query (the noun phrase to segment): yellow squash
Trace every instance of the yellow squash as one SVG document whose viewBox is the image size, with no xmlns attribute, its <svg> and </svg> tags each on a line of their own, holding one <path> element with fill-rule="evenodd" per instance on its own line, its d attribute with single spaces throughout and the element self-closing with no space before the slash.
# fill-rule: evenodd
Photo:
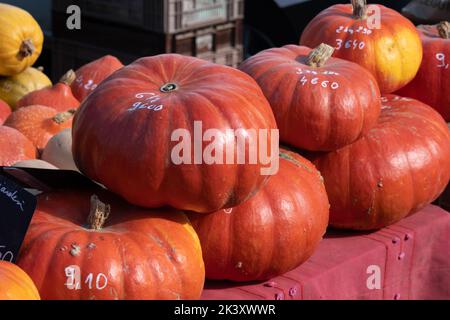
<svg viewBox="0 0 450 320">
<path fill-rule="evenodd" d="M 11 76 L 19 73 L 23 71 L 27 68 L 33 65 L 39 56 L 42 50 L 44 36 L 41 28 L 34 18 L 27 11 L 11 5 L 0 3 L 0 75 L 5 76 Z"/>
<path fill-rule="evenodd" d="M 10 77 L 0 77 L 0 99 L 4 101 L 9 104 L 12 109 L 15 110 L 17 101 L 29 93 L 52 85 L 52 83 L 48 77 L 44 73 L 39 70 L 35 68 L 30 67 L 21 73 Z"/>
</svg>

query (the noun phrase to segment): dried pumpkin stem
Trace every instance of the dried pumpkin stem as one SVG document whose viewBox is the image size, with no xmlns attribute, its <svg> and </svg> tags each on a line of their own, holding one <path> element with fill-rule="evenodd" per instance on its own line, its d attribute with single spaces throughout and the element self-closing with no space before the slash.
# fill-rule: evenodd
<svg viewBox="0 0 450 320">
<path fill-rule="evenodd" d="M 366 0 L 351 0 L 351 1 L 353 8 L 353 15 L 358 19 L 363 19 L 367 18 L 367 4 Z"/>
<path fill-rule="evenodd" d="M 35 51 L 36 50 L 34 45 L 31 39 L 28 39 L 23 41 L 20 48 L 19 47 L 18 58 L 20 60 L 22 60 L 29 56 L 31 56 Z"/>
<path fill-rule="evenodd" d="M 446 39 L 450 39 L 450 22 L 446 21 L 441 21 L 437 26 L 438 31 L 441 38 Z"/>
<path fill-rule="evenodd" d="M 76 111 L 75 109 L 70 109 L 70 110 L 56 114 L 53 118 L 53 121 L 58 124 L 61 124 L 73 117 Z"/>
<path fill-rule="evenodd" d="M 72 69 L 68 71 L 63 75 L 59 81 L 61 83 L 65 84 L 69 86 L 75 81 L 76 77 L 76 73 Z"/>
<path fill-rule="evenodd" d="M 333 54 L 334 52 L 334 48 L 326 44 L 322 43 L 316 48 L 312 51 L 311 51 L 306 60 L 306 64 L 311 67 L 322 67 L 329 59 Z"/>
<path fill-rule="evenodd" d="M 88 217 L 88 224 L 90 229 L 93 230 L 98 231 L 102 229 L 104 225 L 110 214 L 111 209 L 110 206 L 100 201 L 96 195 L 92 195 L 90 200 L 91 202 L 90 213 Z"/>
</svg>

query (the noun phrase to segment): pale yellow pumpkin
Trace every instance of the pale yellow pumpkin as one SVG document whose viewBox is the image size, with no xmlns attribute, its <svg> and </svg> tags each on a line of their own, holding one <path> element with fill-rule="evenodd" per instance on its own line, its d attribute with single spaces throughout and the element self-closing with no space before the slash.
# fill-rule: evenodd
<svg viewBox="0 0 450 320">
<path fill-rule="evenodd" d="M 39 70 L 35 68 L 30 67 L 20 74 L 9 77 L 0 77 L 0 99 L 8 103 L 11 108 L 15 111 L 17 101 L 29 93 L 34 91 L 39 90 L 52 85 L 51 81 L 44 73 Z"/>
<path fill-rule="evenodd" d="M 35 63 L 41 53 L 44 39 L 42 30 L 34 18 L 26 11 L 20 8 L 10 5 L 0 3 L 0 75 L 5 76 L 11 76 L 20 73 Z"/>
</svg>

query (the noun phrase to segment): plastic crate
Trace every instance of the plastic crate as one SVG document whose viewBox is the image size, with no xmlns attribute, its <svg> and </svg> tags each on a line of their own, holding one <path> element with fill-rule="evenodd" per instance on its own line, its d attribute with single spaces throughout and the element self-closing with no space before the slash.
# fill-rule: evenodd
<svg viewBox="0 0 450 320">
<path fill-rule="evenodd" d="M 229 48 L 226 50 L 203 54 L 198 55 L 199 58 L 219 64 L 237 68 L 243 60 L 243 48 L 244 47 L 240 46 L 235 48 Z"/>
<path fill-rule="evenodd" d="M 150 31 L 165 33 L 175 33 L 194 29 L 212 24 L 221 23 L 238 19 L 243 19 L 244 13 L 244 0 L 80 0 L 76 1 L 72 0 L 53 0 L 53 10 L 61 13 L 65 13 L 68 6 L 75 4 L 80 7 L 83 16 L 100 20 L 112 22 L 124 25 L 137 27 Z"/>
<path fill-rule="evenodd" d="M 124 52 L 139 56 L 145 56 L 163 53 L 178 53 L 193 56 L 223 51 L 242 46 L 243 36 L 243 20 L 238 20 L 173 34 L 167 34 L 148 31 L 136 28 L 120 26 L 91 19 L 83 19 L 82 30 L 70 30 L 65 28 L 66 18 L 64 13 L 53 12 L 53 34 L 55 38 L 73 41 Z"/>
<path fill-rule="evenodd" d="M 103 48 L 72 41 L 58 39 L 54 41 L 52 48 L 52 54 L 51 77 L 56 82 L 68 69 L 77 69 L 83 65 L 108 54 L 118 57 L 124 64 L 128 64 L 143 56 L 128 53 L 107 48 Z M 230 66 L 237 67 L 242 60 L 243 56 L 243 49 L 241 45 L 237 47 L 215 52 L 205 51 L 197 55 L 198 57 L 208 61 Z M 174 53 L 185 54 L 191 51 L 193 46 L 193 35 L 189 35 L 183 34 L 184 38 L 175 41 L 176 45 Z"/>
</svg>

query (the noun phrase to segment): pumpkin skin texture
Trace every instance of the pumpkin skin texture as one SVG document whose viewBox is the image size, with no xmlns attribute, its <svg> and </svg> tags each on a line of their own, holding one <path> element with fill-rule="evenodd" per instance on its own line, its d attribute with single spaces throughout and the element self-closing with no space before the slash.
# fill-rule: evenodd
<svg viewBox="0 0 450 320">
<path fill-rule="evenodd" d="M 56 166 L 61 169 L 65 170 L 69 170 L 78 171 L 73 159 L 72 150 L 72 136 L 71 129 L 69 128 L 63 130 L 59 133 L 51 138 L 47 144 L 42 154 L 41 159 L 46 161 Z"/>
<path fill-rule="evenodd" d="M 353 15 L 353 6 L 349 4 L 338 4 L 324 10 L 310 22 L 304 30 L 299 44 L 310 47 L 315 47 L 321 43 L 337 47 L 334 56 L 354 62 L 369 70 L 376 79 L 383 94 L 392 93 L 404 86 L 414 78 L 420 66 L 422 58 L 422 47 L 420 39 L 415 27 L 410 21 L 394 10 L 381 5 L 371 4 L 371 6 L 376 6 L 380 12 L 381 24 L 380 29 L 370 28 L 372 19 L 369 21 L 365 13 L 363 18 Z M 365 3 L 365 1 L 353 0 L 353 3 Z M 354 32 L 345 32 L 347 27 Z"/>
<path fill-rule="evenodd" d="M 265 183 L 269 176 L 261 175 L 262 162 L 240 164 L 236 161 L 227 161 L 223 156 L 223 164 L 209 164 L 205 161 L 194 165 L 193 153 L 187 151 L 188 160 L 177 165 L 172 156 L 181 142 L 173 138 L 174 131 L 184 129 L 195 143 L 194 121 L 202 122 L 202 134 L 211 129 L 219 130 L 222 135 L 216 142 L 226 151 L 231 139 L 225 134 L 228 129 L 240 130 L 249 136 L 247 145 L 260 146 L 249 131 L 258 132 L 264 128 L 267 132 L 267 145 L 271 147 L 272 129 L 276 130 L 276 123 L 269 104 L 255 81 L 241 71 L 195 58 L 173 54 L 166 54 L 141 59 L 117 71 L 100 85 L 82 104 L 74 118 L 73 131 L 73 154 L 76 165 L 82 173 L 123 197 L 132 204 L 150 208 L 168 205 L 179 209 L 200 212 L 212 212 L 241 203 L 256 193 Z M 158 111 L 135 108 L 144 103 L 157 107 Z M 238 143 L 234 143 L 234 154 L 236 160 Z M 203 142 L 202 153 L 210 143 Z"/>
<path fill-rule="evenodd" d="M 239 68 L 247 73 L 257 81 L 271 105 L 280 131 L 280 138 L 282 142 L 298 148 L 315 151 L 326 151 L 335 150 L 353 142 L 375 125 L 381 109 L 380 92 L 376 81 L 371 74 L 358 65 L 341 59 L 331 58 L 321 66 L 310 66 L 307 61 L 309 56 L 313 51 L 306 47 L 290 45 L 280 48 L 268 49 L 248 59 Z"/>
<path fill-rule="evenodd" d="M 25 160 L 36 159 L 36 149 L 31 141 L 21 133 L 17 130 L 9 127 L 4 126 L 0 126 L 0 166 L 10 166 L 14 164 L 19 161 Z"/>
<path fill-rule="evenodd" d="M 79 101 L 83 101 L 93 90 L 95 90 L 100 83 L 114 72 L 123 67 L 123 65 L 120 60 L 113 56 L 108 55 L 103 57 L 85 65 L 76 71 L 76 80 L 71 84 L 72 91 L 74 95 Z"/>
<path fill-rule="evenodd" d="M 53 108 L 59 112 L 64 112 L 73 109 L 77 109 L 81 103 L 73 96 L 70 86 L 76 77 L 74 70 L 69 70 L 60 80 L 58 83 L 51 87 L 44 88 L 30 93 L 17 102 L 17 108 L 33 105 L 44 105 Z"/>
<path fill-rule="evenodd" d="M 149 210 L 130 206 L 113 195 L 100 191 L 94 191 L 104 203 L 110 205 L 110 216 L 106 221 L 94 220 L 95 229 L 88 229 L 86 223 L 90 214 L 92 192 L 62 191 L 57 193 L 44 194 L 38 198 L 38 205 L 18 258 L 18 263 L 34 280 L 43 300 L 88 300 L 95 299 L 100 300 L 199 299 L 203 288 L 204 280 L 204 266 L 200 244 L 197 236 L 185 215 L 170 209 Z M 66 284 L 68 280 L 66 273 L 69 266 L 79 266 L 81 275 L 80 290 L 71 290 Z M 89 274 L 94 275 L 91 289 L 85 281 Z M 102 275 L 98 284 L 96 282 L 98 275 Z"/>
<path fill-rule="evenodd" d="M 43 33 L 39 25 L 33 17 L 27 12 L 20 8 L 6 4 L 0 3 L 0 38 L 2 41 L 0 44 L 0 75 L 6 76 L 10 76 L 18 74 L 34 64 L 41 52 L 44 38 Z"/>
<path fill-rule="evenodd" d="M 40 300 L 39 292 L 33 282 L 27 274 L 16 265 L 5 261 L 0 261 L 0 300 Z"/>
<path fill-rule="evenodd" d="M 315 156 L 314 163 L 324 178 L 331 206 L 330 213 L 330 225 L 337 228 L 361 230 L 378 229 L 394 223 L 434 201 L 444 190 L 450 178 L 450 132 L 441 116 L 430 107 L 416 100 L 389 95 L 383 98 L 383 107 L 378 124 L 363 137 L 353 144 L 331 153 Z"/>
<path fill-rule="evenodd" d="M 398 92 L 399 95 L 410 97 L 421 101 L 435 108 L 443 117 L 446 121 L 450 122 L 450 96 L 448 93 L 450 86 L 450 38 L 444 38 L 439 35 L 437 25 L 432 26 L 426 25 L 417 27 L 422 40 L 424 55 L 421 66 L 417 75 L 412 82 Z"/>
<path fill-rule="evenodd" d="M 2 125 L 6 119 L 11 113 L 11 109 L 8 104 L 7 104 L 1 100 L 0 101 L 0 125 Z"/>
<path fill-rule="evenodd" d="M 44 149 L 50 139 L 55 135 L 66 128 L 70 128 L 72 123 L 73 111 L 62 113 L 58 113 L 55 109 L 45 106 L 35 105 L 21 108 L 11 114 L 5 122 L 5 125 L 16 129 L 26 136 L 35 146 L 39 150 Z"/>
<path fill-rule="evenodd" d="M 283 274 L 297 267 L 309 258 L 324 234 L 328 225 L 329 211 L 329 204 L 322 177 L 312 163 L 297 154 L 281 150 L 280 159 L 280 168 L 277 174 L 272 177 L 264 188 L 253 197 L 237 207 L 206 215 L 191 214 L 189 217 L 200 239 L 202 246 L 206 270 L 206 277 L 210 279 L 240 281 L 266 280 Z"/>
<path fill-rule="evenodd" d="M 52 83 L 48 77 L 44 73 L 37 69 L 33 68 L 28 68 L 23 72 L 17 75 L 10 77 L 0 77 L 0 99 L 1 99 L 8 103 L 12 110 L 16 109 L 17 102 L 23 97 L 29 93 L 34 91 L 39 90 L 52 85 Z"/>
</svg>

